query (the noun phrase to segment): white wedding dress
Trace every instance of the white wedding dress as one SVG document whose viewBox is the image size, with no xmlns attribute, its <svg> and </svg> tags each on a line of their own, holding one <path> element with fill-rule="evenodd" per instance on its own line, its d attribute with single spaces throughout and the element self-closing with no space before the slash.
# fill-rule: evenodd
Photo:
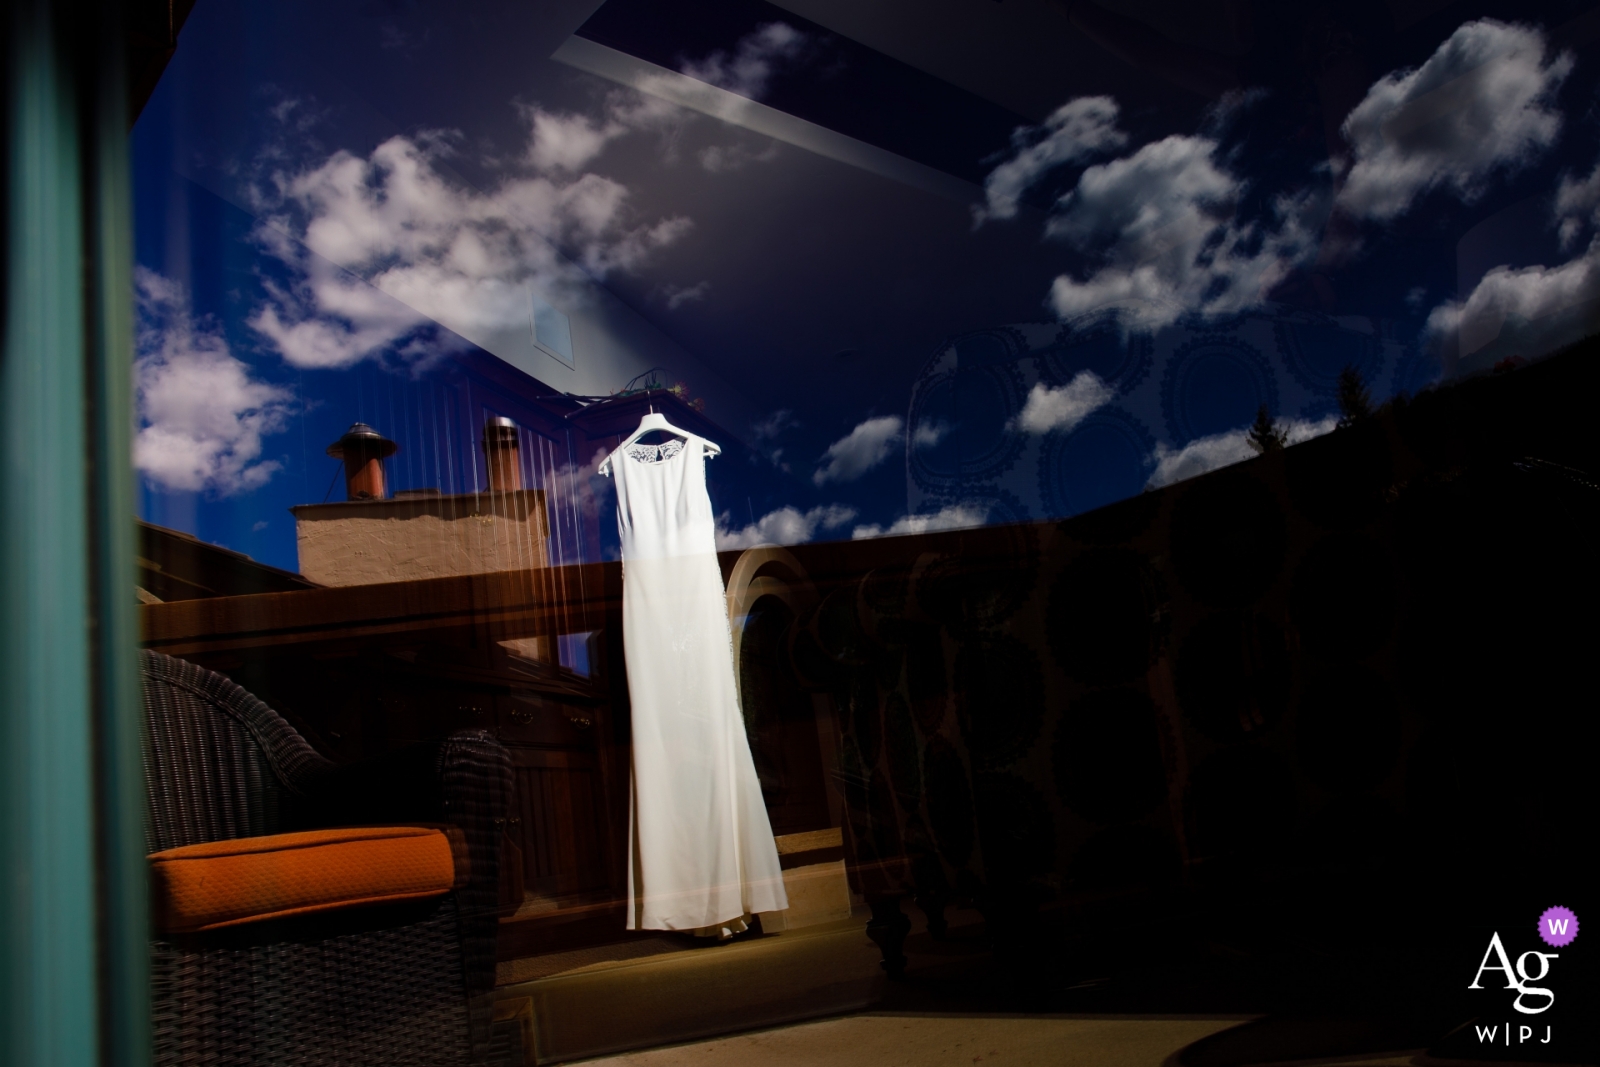
<svg viewBox="0 0 1600 1067">
<path fill-rule="evenodd" d="M 671 930 L 724 936 L 744 930 L 749 915 L 788 907 L 780 865 L 738 704 L 724 590 L 715 552 L 715 525 L 705 481 L 705 445 L 693 436 L 659 445 L 628 444 L 612 455 L 623 563 L 623 626 L 632 726 L 627 929 Z"/>
</svg>

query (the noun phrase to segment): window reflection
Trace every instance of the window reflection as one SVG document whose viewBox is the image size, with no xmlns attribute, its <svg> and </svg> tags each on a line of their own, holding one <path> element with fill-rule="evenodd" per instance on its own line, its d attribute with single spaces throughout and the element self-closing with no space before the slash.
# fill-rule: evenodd
<svg viewBox="0 0 1600 1067">
<path fill-rule="evenodd" d="M 225 675 L 341 767 L 474 737 L 509 768 L 470 861 L 485 881 L 461 900 L 472 1053 L 557 1059 L 679 1040 L 723 1026 L 609 1014 L 554 981 L 581 968 L 687 953 L 687 936 L 629 930 L 632 727 L 616 490 L 601 464 L 651 414 L 722 446 L 707 472 L 743 724 L 791 902 L 741 938 L 871 937 L 871 959 L 831 958 L 835 1012 L 882 1001 L 882 982 L 955 957 L 960 1010 L 1243 1011 L 1265 1002 L 1323 1011 L 1315 973 L 1384 950 L 1409 879 L 1473 878 L 1459 857 L 1489 826 L 1514 838 L 1571 796 L 1564 774 L 1533 774 L 1534 729 L 1568 729 L 1565 712 L 1494 709 L 1522 705 L 1501 647 L 1540 665 L 1528 690 L 1553 694 L 1574 669 L 1551 653 L 1590 631 L 1512 624 L 1594 578 L 1579 539 L 1593 515 L 1592 450 L 1581 438 L 1599 286 L 1595 12 L 1558 0 L 1513 13 L 1419 0 L 1305 5 L 1062 3 L 917 6 L 726 0 L 691 12 L 640 0 L 552 6 L 353 5 L 313 11 L 201 4 L 136 126 L 140 596 L 149 648 Z M 1491 878 L 1447 905 L 1405 958 L 1442 984 L 1458 928 L 1515 896 Z M 1350 1007 L 1418 1019 L 1395 1049 L 1447 1045 L 1461 1003 L 1421 983 Z M 1453 784 L 1504 748 L 1529 810 L 1490 814 Z M 1139 944 L 1149 970 L 1125 966 L 1112 934 L 1143 908 L 1176 935 Z M 1570 884 L 1565 860 L 1515 845 L 1545 893 Z M 731 1010 L 749 1022 L 796 1016 L 753 992 Z"/>
</svg>

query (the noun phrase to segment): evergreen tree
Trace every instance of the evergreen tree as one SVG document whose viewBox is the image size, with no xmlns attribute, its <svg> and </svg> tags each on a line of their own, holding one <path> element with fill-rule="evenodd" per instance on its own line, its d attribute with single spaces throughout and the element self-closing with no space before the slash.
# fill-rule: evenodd
<svg viewBox="0 0 1600 1067">
<path fill-rule="evenodd" d="M 1338 381 L 1338 401 L 1341 413 L 1339 424 L 1340 428 L 1347 427 L 1372 415 L 1372 401 L 1359 371 L 1354 365 L 1347 365 L 1340 373 Z"/>
<path fill-rule="evenodd" d="M 1276 426 L 1266 405 L 1259 406 L 1257 417 L 1247 434 L 1247 441 L 1257 453 L 1264 454 L 1283 449 L 1287 443 L 1287 433 Z"/>
</svg>

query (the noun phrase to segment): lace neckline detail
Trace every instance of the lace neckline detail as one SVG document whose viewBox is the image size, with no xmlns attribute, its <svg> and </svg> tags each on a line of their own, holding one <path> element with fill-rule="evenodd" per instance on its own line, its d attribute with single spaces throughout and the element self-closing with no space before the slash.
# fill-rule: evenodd
<svg viewBox="0 0 1600 1067">
<path fill-rule="evenodd" d="M 632 459 L 642 463 L 659 463 L 672 458 L 682 452 L 686 442 L 680 439 L 674 439 L 659 445 L 651 445 L 635 444 L 627 446 L 625 450 Z"/>
</svg>

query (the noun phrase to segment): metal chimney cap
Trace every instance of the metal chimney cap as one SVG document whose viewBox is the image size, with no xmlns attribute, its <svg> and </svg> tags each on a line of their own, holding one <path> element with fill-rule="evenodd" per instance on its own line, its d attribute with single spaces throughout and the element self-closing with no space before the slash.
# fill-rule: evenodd
<svg viewBox="0 0 1600 1067">
<path fill-rule="evenodd" d="M 486 420 L 483 430 L 483 445 L 486 450 L 492 445 L 508 445 L 512 447 L 519 447 L 518 427 L 515 421 L 510 418 L 502 416 L 495 416 Z"/>
<path fill-rule="evenodd" d="M 340 439 L 327 447 L 326 454 L 332 457 L 342 457 L 348 452 L 358 452 L 369 455 L 375 455 L 379 458 L 386 458 L 397 451 L 397 444 L 385 438 L 366 423 L 355 422 Z"/>
</svg>

